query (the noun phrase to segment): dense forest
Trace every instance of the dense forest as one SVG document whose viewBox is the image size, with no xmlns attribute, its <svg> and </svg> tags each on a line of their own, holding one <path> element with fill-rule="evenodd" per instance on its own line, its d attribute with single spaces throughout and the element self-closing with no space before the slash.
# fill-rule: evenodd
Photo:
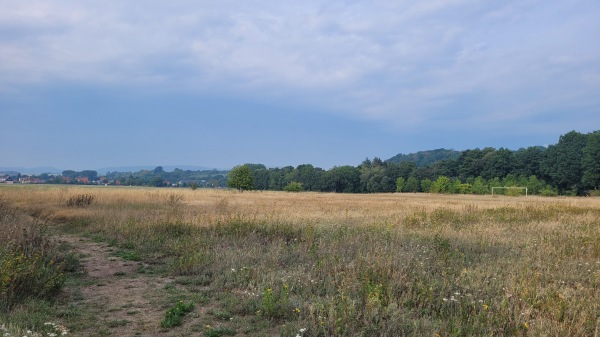
<svg viewBox="0 0 600 337">
<path fill-rule="evenodd" d="M 491 194 L 491 187 L 527 187 L 529 194 L 556 195 L 600 195 L 600 130 L 585 134 L 574 131 L 561 135 L 557 143 L 547 147 L 537 146 L 519 149 L 515 151 L 504 148 L 497 149 L 489 147 L 459 151 L 440 149 L 408 154 L 399 154 L 385 161 L 377 157 L 365 160 L 357 166 L 337 166 L 327 170 L 308 164 L 275 168 L 268 168 L 262 164 L 244 164 L 253 178 L 250 189 L 263 190 L 312 191 L 346 193 L 426 192 L 438 193 Z M 227 186 L 229 172 L 213 170 L 207 171 L 194 171 L 177 169 L 168 173 L 159 166 L 152 170 L 144 170 L 136 172 L 109 172 L 104 176 L 99 177 L 96 171 L 63 171 L 61 176 L 40 175 L 38 181 L 53 183 L 87 184 L 91 183 L 132 186 L 172 186 L 202 188 L 222 188 Z M 517 190 L 505 190 L 509 193 L 522 193 Z"/>
</svg>

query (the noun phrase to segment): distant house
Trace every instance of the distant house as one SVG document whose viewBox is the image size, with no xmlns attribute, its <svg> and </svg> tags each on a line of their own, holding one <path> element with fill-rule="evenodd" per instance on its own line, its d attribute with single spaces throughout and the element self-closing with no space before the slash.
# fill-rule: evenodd
<svg viewBox="0 0 600 337">
<path fill-rule="evenodd" d="M 86 177 L 80 176 L 75 178 L 76 182 L 84 184 L 89 184 L 89 179 Z"/>
<path fill-rule="evenodd" d="M 0 183 L 5 184 L 13 184 L 14 182 L 14 180 L 9 176 L 3 176 L 5 177 L 0 177 Z"/>
</svg>

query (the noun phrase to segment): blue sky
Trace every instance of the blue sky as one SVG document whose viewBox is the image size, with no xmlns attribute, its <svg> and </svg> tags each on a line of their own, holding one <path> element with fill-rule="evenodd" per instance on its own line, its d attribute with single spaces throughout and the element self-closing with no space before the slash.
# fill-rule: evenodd
<svg viewBox="0 0 600 337">
<path fill-rule="evenodd" d="M 358 164 L 366 157 L 390 158 L 394 155 L 444 147 L 459 150 L 486 146 L 512 148 L 552 144 L 567 131 L 589 132 L 600 128 L 600 1 L 582 1 L 488 1 L 466 0 L 422 1 L 153 1 L 12 1 L 0 0 L 0 142 L 3 146 L 0 166 L 45 166 L 81 170 L 111 166 L 183 164 L 225 168 L 248 162 L 279 166 L 309 163 L 323 168 Z"/>
</svg>

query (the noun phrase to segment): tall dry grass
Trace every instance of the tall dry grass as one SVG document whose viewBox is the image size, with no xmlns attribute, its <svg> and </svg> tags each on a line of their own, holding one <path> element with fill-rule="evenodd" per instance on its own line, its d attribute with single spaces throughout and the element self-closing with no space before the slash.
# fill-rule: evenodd
<svg viewBox="0 0 600 337">
<path fill-rule="evenodd" d="M 245 192 L 169 189 L 13 186 L 0 189 L 3 198 L 19 209 L 70 231 L 93 234 L 132 247 L 145 258 L 164 262 L 171 273 L 187 284 L 201 284 L 223 293 L 220 304 L 225 310 L 241 317 L 254 316 L 268 321 L 285 335 L 294 335 L 298 328 L 306 328 L 305 336 L 402 335 L 478 336 L 482 335 L 599 336 L 600 329 L 600 198 L 559 198 L 409 194 L 354 195 L 270 192 Z M 93 203 L 85 207 L 67 207 L 67 199 L 78 194 L 93 195 Z"/>
</svg>

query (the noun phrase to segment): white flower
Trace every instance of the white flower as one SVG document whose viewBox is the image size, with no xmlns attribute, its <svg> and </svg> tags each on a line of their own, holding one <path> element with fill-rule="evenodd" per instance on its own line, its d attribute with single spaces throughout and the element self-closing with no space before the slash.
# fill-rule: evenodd
<svg viewBox="0 0 600 337">
<path fill-rule="evenodd" d="M 304 328 L 301 328 L 299 331 L 302 333 L 303 333 L 308 329 Z"/>
</svg>

